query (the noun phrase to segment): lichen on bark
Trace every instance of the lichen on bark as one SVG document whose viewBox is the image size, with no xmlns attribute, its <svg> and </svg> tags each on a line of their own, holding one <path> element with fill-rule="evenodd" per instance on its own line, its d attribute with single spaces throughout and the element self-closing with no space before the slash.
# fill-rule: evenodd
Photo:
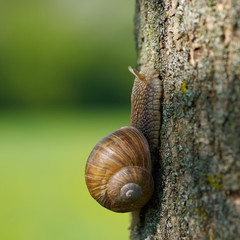
<svg viewBox="0 0 240 240">
<path fill-rule="evenodd" d="M 155 183 L 155 192 L 149 204 L 141 210 L 139 223 L 131 230 L 131 239 L 240 239 L 240 2 L 236 0 L 224 0 L 192 1 L 188 0 L 156 1 L 138 0 L 136 4 L 135 31 L 138 59 L 138 68 L 146 64 L 158 69 L 163 83 L 162 114 L 159 155 L 157 168 L 153 171 Z"/>
</svg>

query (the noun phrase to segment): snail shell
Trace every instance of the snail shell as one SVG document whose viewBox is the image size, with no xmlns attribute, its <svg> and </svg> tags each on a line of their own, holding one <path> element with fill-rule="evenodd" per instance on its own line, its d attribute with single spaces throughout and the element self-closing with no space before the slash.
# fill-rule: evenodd
<svg viewBox="0 0 240 240">
<path fill-rule="evenodd" d="M 153 180 L 151 174 L 151 158 L 148 143 L 143 134 L 137 129 L 128 125 L 127 127 L 123 127 L 108 135 L 99 142 L 92 151 L 87 162 L 85 176 L 88 189 L 93 198 L 99 202 L 104 207 L 116 212 L 126 212 L 138 210 L 147 203 L 153 192 Z"/>
</svg>

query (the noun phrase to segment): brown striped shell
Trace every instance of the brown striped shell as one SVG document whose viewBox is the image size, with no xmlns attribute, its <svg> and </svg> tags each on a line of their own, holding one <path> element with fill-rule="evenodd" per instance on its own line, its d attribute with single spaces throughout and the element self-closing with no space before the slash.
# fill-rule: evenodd
<svg viewBox="0 0 240 240">
<path fill-rule="evenodd" d="M 149 200 L 153 192 L 153 180 L 151 174 L 151 158 L 148 143 L 143 134 L 136 127 L 127 126 L 119 129 L 108 135 L 99 142 L 92 151 L 88 159 L 85 172 L 85 176 L 88 189 L 93 198 L 106 208 L 116 212 L 125 212 L 134 211 L 144 206 Z"/>
</svg>

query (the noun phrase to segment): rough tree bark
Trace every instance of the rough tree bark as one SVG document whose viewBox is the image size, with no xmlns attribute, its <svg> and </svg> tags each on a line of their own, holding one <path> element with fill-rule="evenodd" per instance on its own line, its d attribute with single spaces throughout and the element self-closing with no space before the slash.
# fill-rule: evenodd
<svg viewBox="0 0 240 240">
<path fill-rule="evenodd" d="M 155 163 L 153 174 L 155 182 L 155 193 L 148 205 L 141 210 L 139 223 L 131 230 L 131 239 L 224 239 L 229 240 L 240 239 L 240 0 L 165 0 L 159 1 L 137 0 L 136 6 L 135 29 L 138 57 L 138 69 L 143 65 L 148 64 L 159 70 L 163 83 L 162 116 L 159 157 Z"/>
</svg>

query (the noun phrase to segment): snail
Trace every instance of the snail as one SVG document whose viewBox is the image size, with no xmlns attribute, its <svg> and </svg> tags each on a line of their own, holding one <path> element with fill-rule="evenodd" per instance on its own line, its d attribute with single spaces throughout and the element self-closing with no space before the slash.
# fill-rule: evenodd
<svg viewBox="0 0 240 240">
<path fill-rule="evenodd" d="M 86 164 L 85 175 L 86 183 L 91 196 L 104 207 L 115 212 L 132 212 L 142 208 L 150 199 L 153 193 L 154 187 L 153 179 L 151 174 L 152 170 L 151 154 L 158 148 L 159 141 L 160 121 L 160 108 L 161 88 L 159 75 L 154 69 L 143 67 L 140 72 L 129 67 L 130 72 L 136 76 L 133 87 L 131 98 L 131 121 L 130 126 L 123 127 L 111 133 L 98 142 L 90 154 Z"/>
</svg>

